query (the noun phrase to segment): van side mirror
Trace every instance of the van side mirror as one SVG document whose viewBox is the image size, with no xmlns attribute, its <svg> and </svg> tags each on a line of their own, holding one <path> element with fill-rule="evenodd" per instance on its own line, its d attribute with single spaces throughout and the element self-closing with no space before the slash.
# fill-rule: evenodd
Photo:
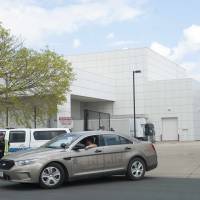
<svg viewBox="0 0 200 200">
<path fill-rule="evenodd" d="M 76 150 L 83 149 L 85 148 L 85 145 L 80 143 L 77 144 L 71 149 L 76 151 L 78 151 Z"/>
</svg>

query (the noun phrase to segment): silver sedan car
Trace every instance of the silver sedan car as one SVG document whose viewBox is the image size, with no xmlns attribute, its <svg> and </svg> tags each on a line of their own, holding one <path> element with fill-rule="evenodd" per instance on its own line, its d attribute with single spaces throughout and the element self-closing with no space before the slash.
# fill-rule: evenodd
<svg viewBox="0 0 200 200">
<path fill-rule="evenodd" d="M 145 172 L 153 169 L 157 167 L 157 155 L 153 144 L 147 142 L 143 142 L 111 132 L 97 131 L 92 132 L 85 132 L 66 134 L 57 137 L 47 143 L 38 149 L 15 153 L 9 155 L 0 160 L 0 178 L 5 180 L 22 183 L 39 183 L 42 188 L 56 188 L 62 185 L 66 181 L 70 181 L 85 178 L 109 175 L 117 175 L 122 174 L 126 175 L 129 180 L 139 180 L 143 178 L 145 174 Z"/>
</svg>

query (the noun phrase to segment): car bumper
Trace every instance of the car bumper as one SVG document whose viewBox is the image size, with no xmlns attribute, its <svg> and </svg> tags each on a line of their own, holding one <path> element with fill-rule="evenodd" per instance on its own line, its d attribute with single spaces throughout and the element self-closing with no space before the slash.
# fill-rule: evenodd
<svg viewBox="0 0 200 200">
<path fill-rule="evenodd" d="M 8 170 L 4 170 L 0 169 L 0 175 L 1 173 L 0 179 L 1 179 L 14 182 L 25 183 L 38 183 L 39 181 L 40 172 L 42 168 L 43 167 L 37 164 L 30 164 L 32 165 L 22 166 L 15 166 Z"/>
<path fill-rule="evenodd" d="M 156 163 L 147 167 L 147 171 L 149 171 L 155 169 L 157 167 L 158 163 Z"/>
<path fill-rule="evenodd" d="M 153 156 L 148 157 L 147 162 L 147 169 L 145 170 L 149 171 L 154 169 L 158 166 L 157 155 L 153 155 Z"/>
</svg>

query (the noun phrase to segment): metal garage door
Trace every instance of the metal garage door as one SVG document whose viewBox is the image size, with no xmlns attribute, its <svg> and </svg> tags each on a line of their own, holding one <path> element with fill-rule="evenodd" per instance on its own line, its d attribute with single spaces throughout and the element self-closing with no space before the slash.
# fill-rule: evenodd
<svg viewBox="0 0 200 200">
<path fill-rule="evenodd" d="M 176 118 L 162 118 L 162 139 L 166 141 L 173 140 L 178 140 L 178 119 Z"/>
</svg>

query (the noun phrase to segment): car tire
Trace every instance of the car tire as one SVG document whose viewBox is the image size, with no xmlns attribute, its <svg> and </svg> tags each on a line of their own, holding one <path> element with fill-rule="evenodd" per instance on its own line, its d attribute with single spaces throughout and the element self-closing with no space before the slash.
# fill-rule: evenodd
<svg viewBox="0 0 200 200">
<path fill-rule="evenodd" d="M 44 167 L 40 174 L 39 183 L 42 188 L 47 189 L 54 189 L 59 187 L 64 184 L 65 178 L 65 172 L 63 168 L 60 164 L 56 163 L 51 163 Z"/>
<path fill-rule="evenodd" d="M 132 161 L 129 162 L 126 175 L 129 180 L 139 180 L 143 178 L 145 174 L 146 170 L 146 167 L 144 162 L 141 158 L 137 157 L 134 158 L 130 160 Z"/>
</svg>

